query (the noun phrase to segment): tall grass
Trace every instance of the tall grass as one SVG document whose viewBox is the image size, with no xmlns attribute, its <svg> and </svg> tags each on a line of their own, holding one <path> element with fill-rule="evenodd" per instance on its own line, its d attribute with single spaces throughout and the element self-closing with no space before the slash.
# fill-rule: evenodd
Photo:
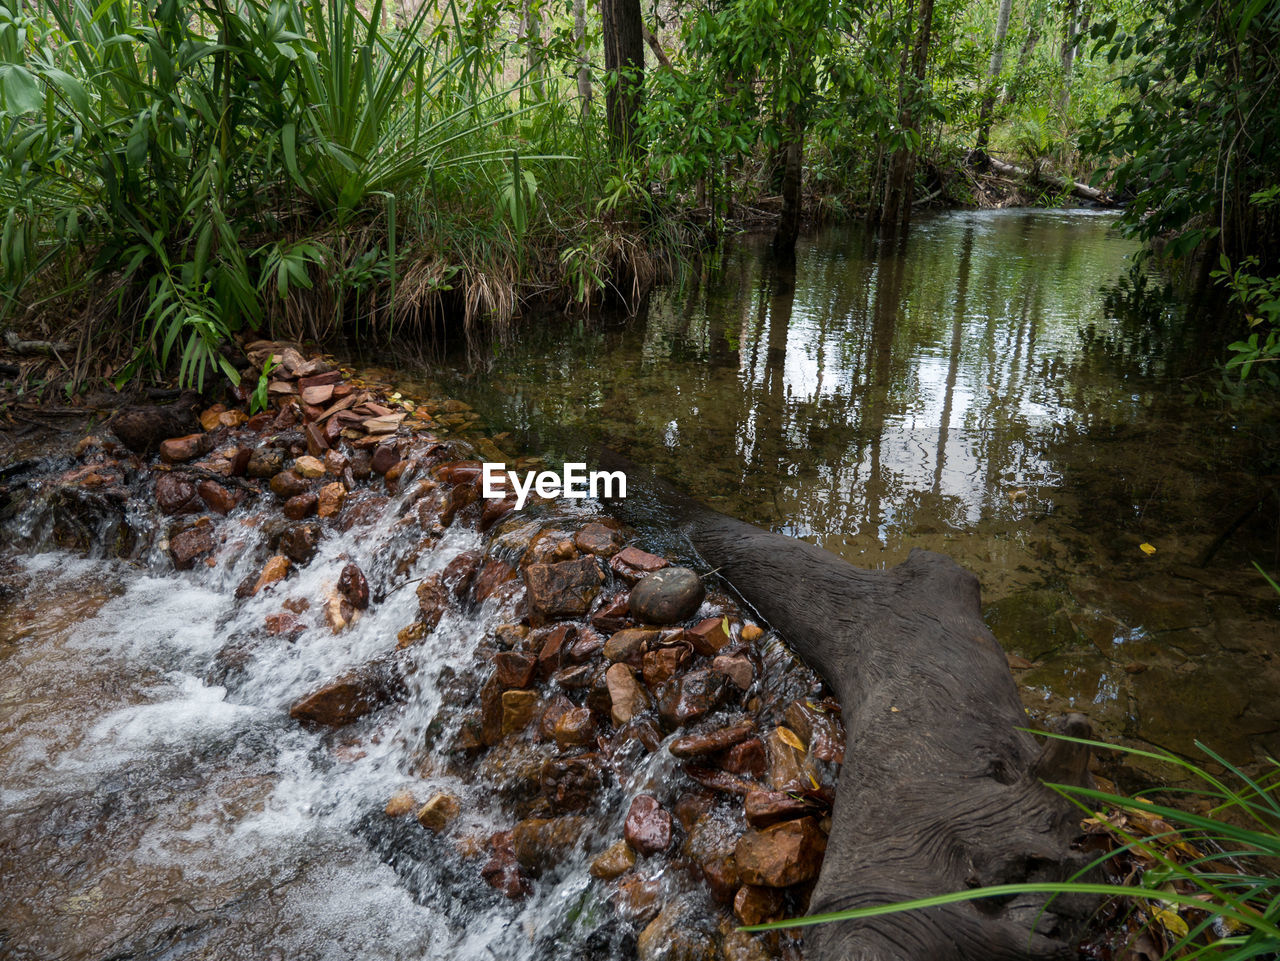
<svg viewBox="0 0 1280 961">
<path fill-rule="evenodd" d="M 592 155 L 593 122 L 555 104 L 528 103 L 519 75 L 508 81 L 502 45 L 477 46 L 475 28 L 446 0 L 430 0 L 399 24 L 378 0 L 367 11 L 348 0 L 160 0 L 0 0 L 0 323 L 41 319 L 79 331 L 81 354 L 129 349 L 120 379 L 175 366 L 182 381 L 200 386 L 211 369 L 237 376 L 222 347 L 236 332 L 266 327 L 290 336 L 324 338 L 340 328 L 386 333 L 402 321 L 437 320 L 442 303 L 459 302 L 469 321 L 487 313 L 508 319 L 518 308 L 522 277 L 567 278 L 560 253 L 584 248 L 592 258 L 583 296 L 598 294 L 612 268 L 589 183 L 605 176 L 580 158 Z M 553 219 L 546 214 L 548 188 L 566 201 Z"/>
</svg>

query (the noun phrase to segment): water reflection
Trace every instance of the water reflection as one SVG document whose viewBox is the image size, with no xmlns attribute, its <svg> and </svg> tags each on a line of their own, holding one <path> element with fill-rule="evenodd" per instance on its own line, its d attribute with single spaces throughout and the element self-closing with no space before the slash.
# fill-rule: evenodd
<svg viewBox="0 0 1280 961">
<path fill-rule="evenodd" d="M 662 293 L 631 323 L 573 330 L 552 321 L 500 356 L 486 376 L 455 383 L 498 429 L 518 431 L 527 449 L 570 455 L 605 441 L 730 514 L 819 543 L 864 567 L 897 564 L 913 546 L 945 551 L 981 576 L 991 625 L 1006 648 L 1035 662 L 1021 677 L 1033 710 L 1090 704 L 1103 729 L 1190 750 L 1192 737 L 1230 712 L 1225 736 L 1241 754 L 1280 747 L 1276 670 L 1261 654 L 1278 643 L 1273 603 L 1246 563 L 1247 538 L 1221 559 L 1207 584 L 1181 571 L 1238 510 L 1232 486 L 1248 483 L 1246 457 L 1207 412 L 1187 407 L 1169 373 L 1181 360 L 1173 328 L 1129 323 L 1104 299 L 1103 288 L 1123 278 L 1133 246 L 1112 231 L 1109 215 L 1079 211 L 957 212 L 918 223 L 907 245 L 890 244 L 859 228 L 828 232 L 799 245 L 794 265 L 779 264 L 750 242 L 734 246 L 715 275 L 690 291 Z M 1221 657 L 1241 630 L 1258 639 L 1248 662 Z M 1171 707 L 1192 678 L 1202 687 L 1185 713 Z M 1147 540 L 1160 545 L 1155 559 L 1137 550 Z"/>
</svg>

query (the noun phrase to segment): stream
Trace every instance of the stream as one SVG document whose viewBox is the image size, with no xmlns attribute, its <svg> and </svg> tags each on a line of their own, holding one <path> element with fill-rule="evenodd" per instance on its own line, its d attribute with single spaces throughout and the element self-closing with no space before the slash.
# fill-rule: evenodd
<svg viewBox="0 0 1280 961">
<path fill-rule="evenodd" d="M 366 357 L 366 368 L 410 397 L 443 393 L 467 401 L 506 450 L 563 461 L 605 442 L 727 513 L 816 543 L 863 567 L 893 566 L 915 547 L 946 552 L 981 578 L 986 621 L 1007 651 L 1032 718 L 1084 710 L 1101 735 L 1191 755 L 1199 738 L 1237 763 L 1280 752 L 1279 604 L 1250 561 L 1274 572 L 1276 544 L 1263 523 L 1244 523 L 1204 567 L 1197 559 L 1258 491 L 1259 427 L 1236 425 L 1189 395 L 1183 378 L 1212 362 L 1181 331 L 1181 308 L 1152 287 L 1133 288 L 1126 271 L 1135 248 L 1095 211 L 956 212 L 920 220 L 905 249 L 888 249 L 862 228 L 829 229 L 801 242 L 793 271 L 770 263 L 762 242 L 739 241 L 697 283 L 652 294 L 636 318 L 535 322 L 480 373 Z M 321 737 L 289 719 L 288 706 L 300 692 L 378 654 L 417 611 L 413 590 L 393 592 L 336 641 L 327 630 L 305 629 L 291 643 L 262 646 L 234 684 L 217 671 L 229 639 L 252 635 L 279 605 L 269 594 L 235 602 L 235 586 L 255 571 L 259 519 L 231 514 L 239 540 L 210 566 L 176 574 L 158 545 L 123 561 L 102 544 L 87 553 L 55 549 L 35 501 L 6 523 L 0 559 L 0 956 L 20 961 L 135 959 L 520 959 L 632 957 L 635 937 L 595 918 L 586 856 L 575 857 L 524 901 L 509 901 L 481 883 L 456 854 L 386 828 L 382 805 L 409 780 L 462 797 L 461 833 L 481 836 L 505 827 L 492 791 L 413 751 L 443 707 L 444 680 L 470 669 L 475 637 L 493 632 L 509 612 L 490 605 L 446 616 L 418 652 L 411 698 L 402 708 Z M 456 526 L 406 568 L 397 521 L 405 506 L 394 497 L 370 520 L 323 541 L 316 558 L 289 583 L 289 596 L 322 596 L 348 562 L 383 582 L 396 570 L 423 579 L 482 542 L 477 531 Z M 624 785 L 631 794 L 670 775 L 660 751 Z M 680 550 L 658 518 L 649 543 Z M 608 811 L 602 834 L 620 835 L 623 811 Z M 667 896 L 685 896 L 677 878 L 661 878 Z"/>
</svg>

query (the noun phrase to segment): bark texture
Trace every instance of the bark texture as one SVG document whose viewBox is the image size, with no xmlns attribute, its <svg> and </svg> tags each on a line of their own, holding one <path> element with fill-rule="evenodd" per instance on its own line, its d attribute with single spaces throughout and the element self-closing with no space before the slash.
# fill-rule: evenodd
<svg viewBox="0 0 1280 961">
<path fill-rule="evenodd" d="M 605 65 L 608 75 L 606 101 L 606 111 L 609 133 L 615 152 L 630 153 L 638 146 L 635 127 L 643 85 L 644 57 L 643 25 L 639 0 L 601 0 L 602 25 Z"/>
<path fill-rule="evenodd" d="M 1040 782 L 1084 783 L 1088 778 L 1088 750 L 1052 740 L 1044 751 L 1023 731 L 1028 721 L 1002 650 L 981 619 L 978 580 L 944 555 L 916 550 L 897 568 L 869 572 L 855 567 L 814 545 L 772 533 L 710 510 L 655 479 L 650 482 L 631 464 L 632 489 L 649 488 L 708 563 L 725 577 L 835 689 L 842 704 L 849 748 L 839 780 L 827 856 L 810 904 L 813 913 L 874 905 L 995 884 L 1064 879 L 1084 866 L 1084 858 L 1070 849 L 1080 812 Z M 1074 958 L 1074 939 L 1091 903 L 1059 898 L 1042 914 L 1046 898 L 1024 896 L 1002 901 L 984 900 L 807 929 L 805 957 L 813 961 L 990 961 Z M 634 500 L 617 504 L 622 514 L 653 517 L 653 505 Z M 1088 732 L 1087 721 L 1074 715 L 1066 726 L 1073 735 Z M 614 454 L 602 458 L 611 469 L 626 468 Z"/>
</svg>

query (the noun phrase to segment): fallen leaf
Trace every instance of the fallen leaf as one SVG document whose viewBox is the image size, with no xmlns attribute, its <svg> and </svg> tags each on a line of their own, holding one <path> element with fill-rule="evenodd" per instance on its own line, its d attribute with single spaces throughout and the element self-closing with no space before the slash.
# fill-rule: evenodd
<svg viewBox="0 0 1280 961">
<path fill-rule="evenodd" d="M 1145 542 L 1139 545 L 1140 549 L 1147 555 L 1149 556 L 1155 553 L 1157 549 L 1149 543 Z"/>
</svg>

